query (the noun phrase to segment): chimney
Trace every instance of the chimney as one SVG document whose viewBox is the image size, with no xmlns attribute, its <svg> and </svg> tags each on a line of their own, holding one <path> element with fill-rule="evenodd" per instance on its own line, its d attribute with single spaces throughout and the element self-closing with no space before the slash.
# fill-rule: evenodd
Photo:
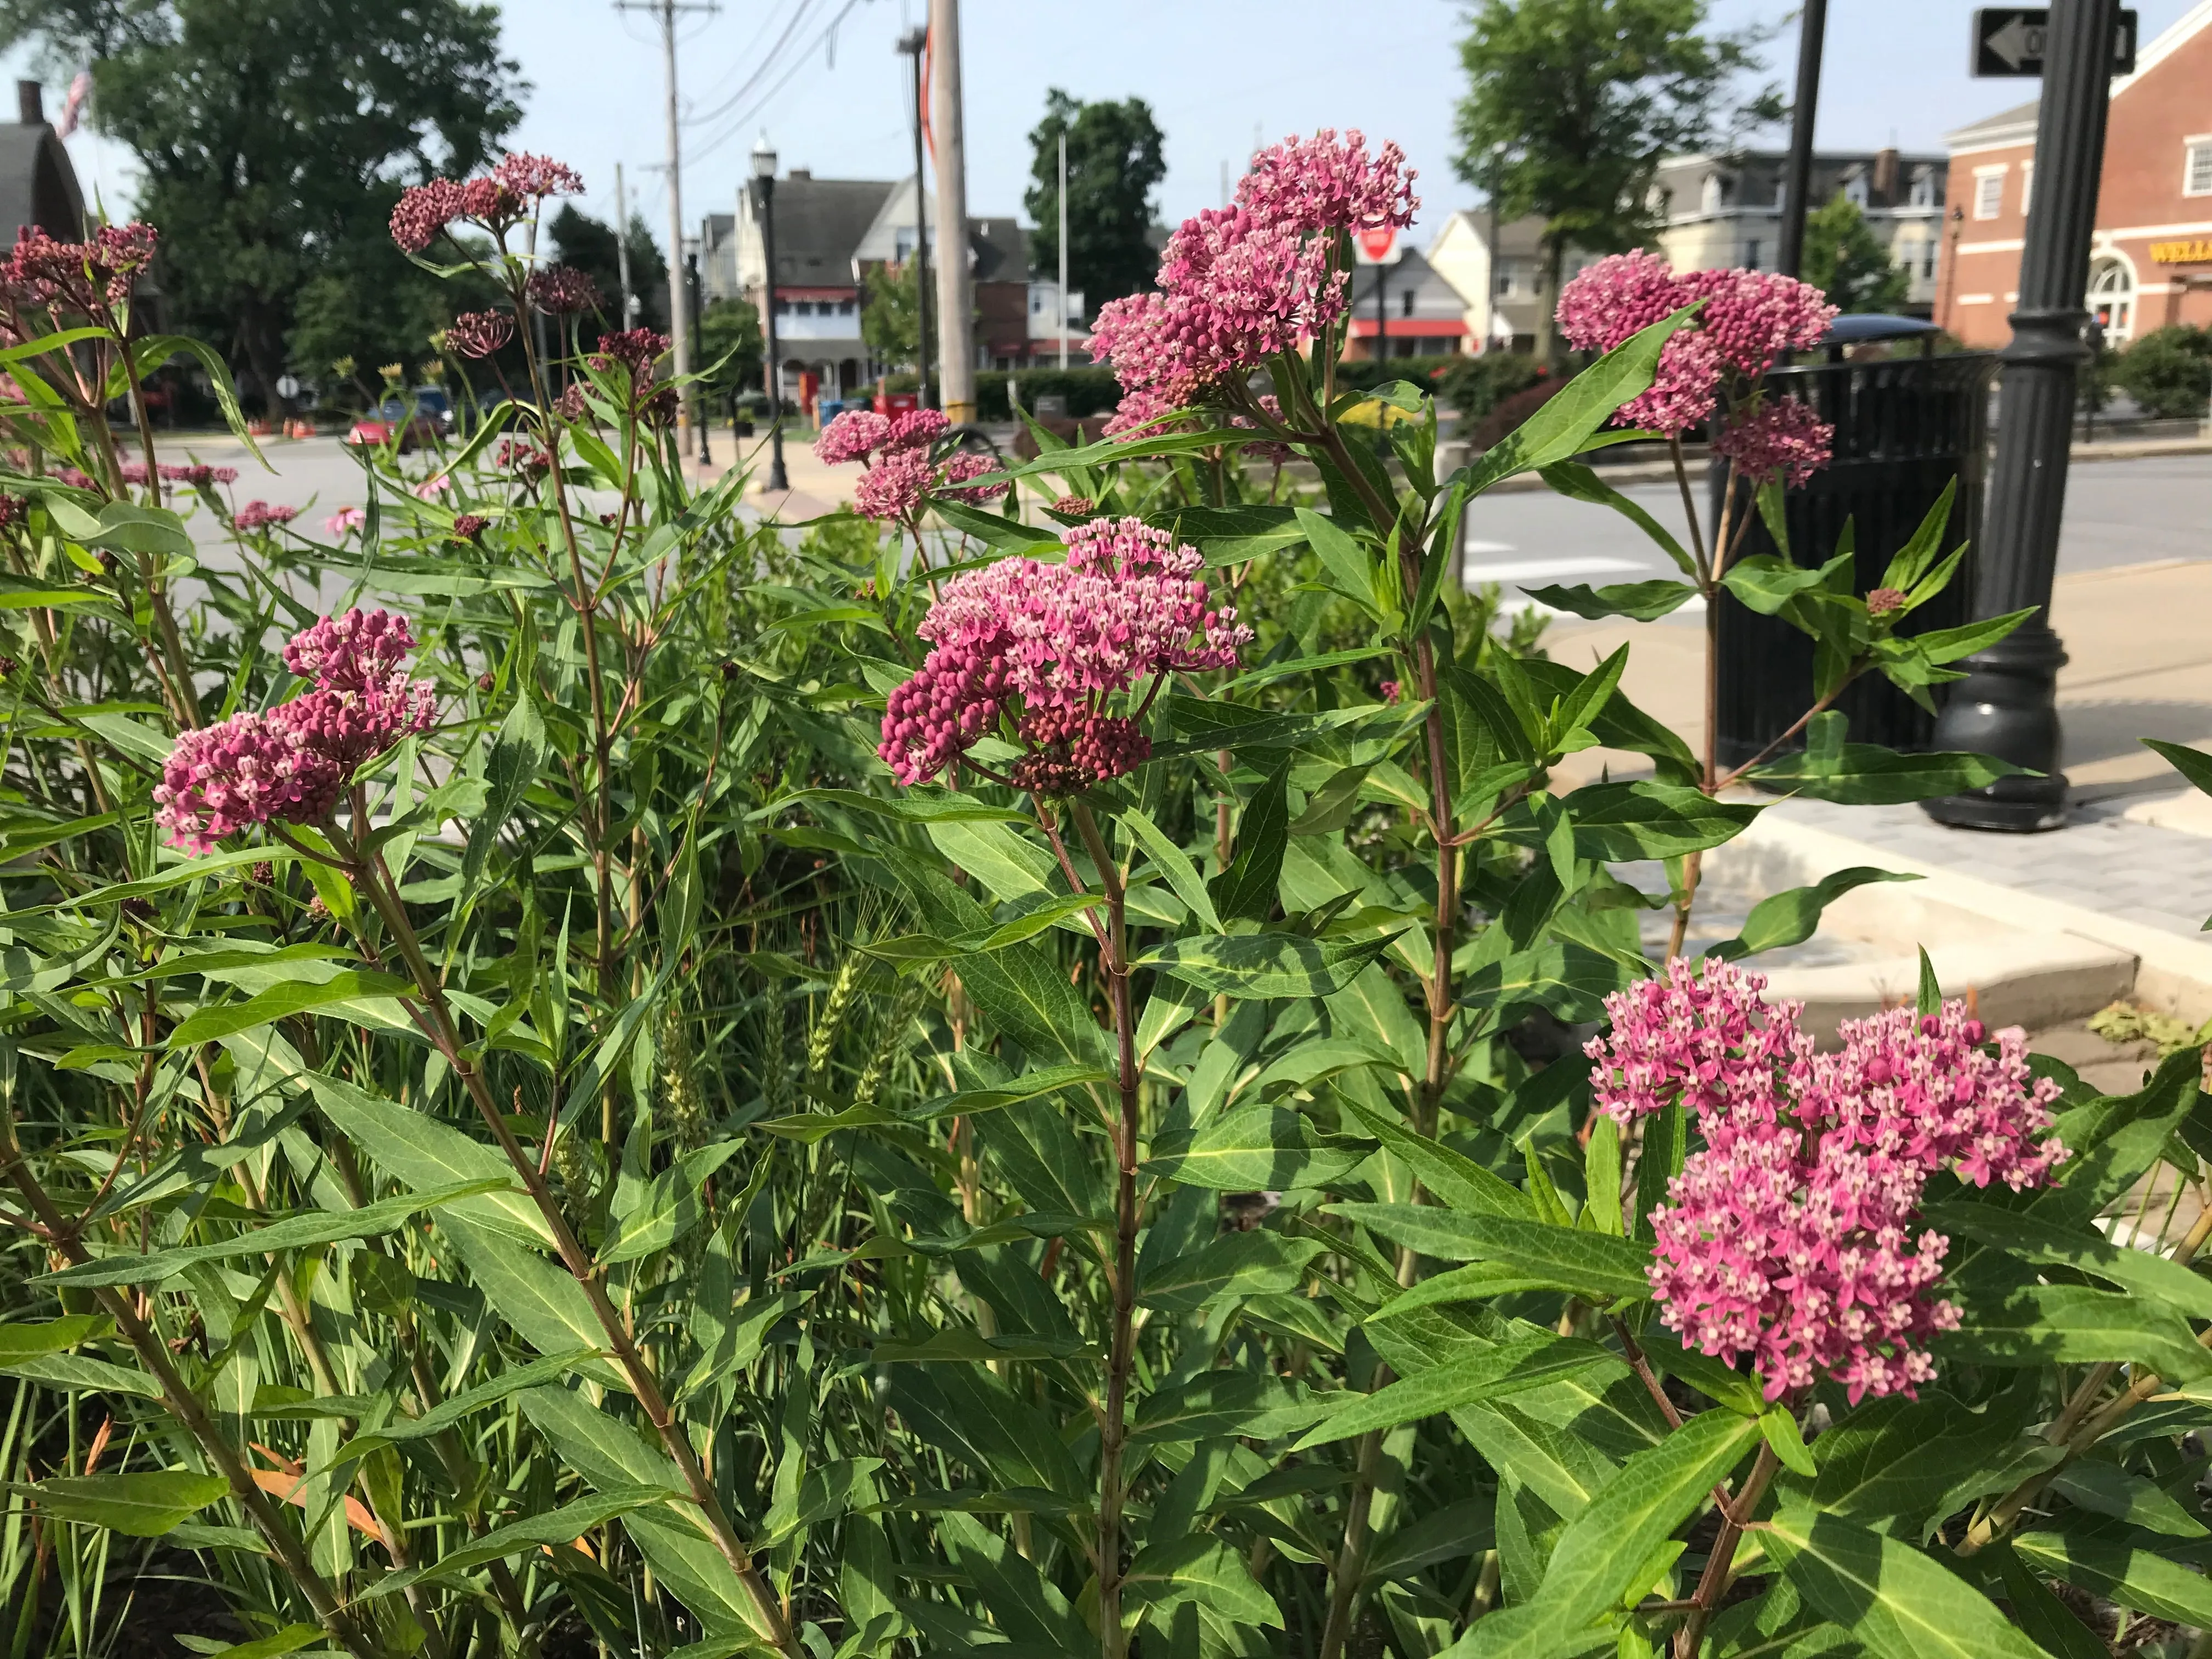
<svg viewBox="0 0 2212 1659">
<path fill-rule="evenodd" d="M 1875 157 L 1870 184 L 1870 198 L 1877 205 L 1893 205 L 1899 200 L 1901 166 L 1900 152 L 1893 147 L 1878 150 Z"/>
<path fill-rule="evenodd" d="M 17 83 L 19 103 L 19 120 L 24 126 L 45 125 L 41 84 L 35 80 L 19 80 Z"/>
</svg>

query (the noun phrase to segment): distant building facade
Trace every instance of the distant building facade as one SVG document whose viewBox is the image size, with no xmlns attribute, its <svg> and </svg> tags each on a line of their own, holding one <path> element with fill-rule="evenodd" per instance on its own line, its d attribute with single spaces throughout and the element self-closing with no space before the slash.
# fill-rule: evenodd
<svg viewBox="0 0 2212 1659">
<path fill-rule="evenodd" d="M 2169 323 L 2212 325 L 2212 0 L 2204 0 L 2139 52 L 2136 72 L 2112 81 L 2086 302 L 2115 347 Z M 2028 212 L 2033 205 L 2039 104 L 2032 100 L 1949 134 L 1953 207 L 1936 320 L 1970 346 L 1998 346 L 2008 342 Z"/>
<path fill-rule="evenodd" d="M 1774 269 L 1786 196 L 1787 154 L 1778 149 L 1668 156 L 1657 168 L 1649 206 L 1662 226 L 1656 246 L 1677 270 L 1736 267 Z M 1808 204 L 1814 210 L 1842 195 L 1852 201 L 1910 283 L 1900 311 L 1923 317 L 1934 310 L 1939 282 L 1948 166 L 1947 156 L 1884 150 L 1817 153 L 1813 160 Z"/>
</svg>

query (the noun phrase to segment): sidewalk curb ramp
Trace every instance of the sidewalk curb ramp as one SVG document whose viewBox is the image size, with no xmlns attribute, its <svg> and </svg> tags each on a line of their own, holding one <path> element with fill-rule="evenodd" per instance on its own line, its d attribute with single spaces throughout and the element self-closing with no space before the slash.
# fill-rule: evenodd
<svg viewBox="0 0 2212 1659">
<path fill-rule="evenodd" d="M 2200 940 L 1926 863 L 1769 811 L 1742 835 L 1706 854 L 1708 871 L 1759 895 L 1812 884 L 1838 871 L 1867 866 L 1920 878 L 1857 887 L 1826 907 L 1820 932 L 1874 948 L 1863 959 L 1831 966 L 1778 968 L 1769 972 L 1770 995 L 1804 1000 L 1807 1028 L 1832 1041 L 1837 1024 L 1912 998 L 1918 982 L 1918 951 L 1925 947 L 1946 997 L 1974 994 L 1979 1016 L 1993 1028 L 2017 1024 L 2033 1030 L 2084 1016 L 2125 997 L 2194 1022 L 2212 1018 L 2212 934 Z"/>
</svg>

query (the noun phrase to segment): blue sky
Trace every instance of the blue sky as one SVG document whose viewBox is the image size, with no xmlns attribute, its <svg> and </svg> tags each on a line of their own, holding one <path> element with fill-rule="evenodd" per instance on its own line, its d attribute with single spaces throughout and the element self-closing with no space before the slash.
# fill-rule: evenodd
<svg viewBox="0 0 2212 1659">
<path fill-rule="evenodd" d="M 1237 171 L 1255 141 L 1332 124 L 1399 140 L 1419 170 L 1424 228 L 1474 199 L 1450 173 L 1451 125 L 1464 7 L 1440 0 L 1393 0 L 1357 7 L 1334 0 L 963 0 L 971 211 L 1018 214 L 1030 161 L 1025 137 L 1053 84 L 1084 98 L 1146 97 L 1164 130 L 1169 170 L 1160 202 L 1170 223 L 1219 200 L 1223 163 Z M 678 58 L 685 113 L 685 221 L 730 206 L 763 128 L 786 162 L 826 176 L 892 177 L 908 167 L 907 70 L 892 42 L 924 10 L 922 0 L 721 0 L 718 11 L 683 20 Z M 641 16 L 617 14 L 611 0 L 507 0 L 506 42 L 533 86 L 516 145 L 562 156 L 584 171 L 594 212 L 611 214 L 615 161 L 626 163 L 632 199 L 659 233 L 667 217 L 658 162 L 665 152 L 658 31 Z M 1818 138 L 1826 146 L 1940 148 L 1942 132 L 2033 95 L 2032 82 L 1971 80 L 1966 72 L 1970 7 L 1920 0 L 1837 0 L 1832 6 Z M 1788 84 L 1796 46 L 1792 9 L 1769 0 L 1714 0 L 1717 25 L 1775 27 L 1772 77 Z M 70 141 L 81 172 L 116 210 L 129 198 L 129 159 L 90 134 Z M 2187 11 L 2191 0 L 2136 0 L 2146 40 Z M 758 74 L 764 54 L 789 27 L 787 46 Z"/>
</svg>

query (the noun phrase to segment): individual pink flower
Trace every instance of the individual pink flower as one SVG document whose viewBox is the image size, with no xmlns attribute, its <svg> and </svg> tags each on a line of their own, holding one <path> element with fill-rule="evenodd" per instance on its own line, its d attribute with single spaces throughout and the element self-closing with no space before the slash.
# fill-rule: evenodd
<svg viewBox="0 0 2212 1659">
<path fill-rule="evenodd" d="M 1790 489 L 1801 488 L 1832 459 L 1834 427 L 1823 421 L 1805 404 L 1790 397 L 1766 399 L 1758 409 L 1727 422 L 1712 436 L 1711 452 L 1734 463 L 1741 476 L 1756 486 L 1780 479 Z"/>
<path fill-rule="evenodd" d="M 863 516 L 878 521 L 905 520 L 916 510 L 933 480 L 935 470 L 927 449 L 909 447 L 889 451 L 866 471 L 854 489 L 854 505 Z"/>
<path fill-rule="evenodd" d="M 1091 520 L 1067 530 L 1065 564 L 1010 558 L 950 580 L 917 631 L 933 647 L 921 671 L 888 697 L 879 755 L 905 785 L 935 776 L 1008 715 L 1036 763 L 1016 772 L 1020 785 L 1060 793 L 1134 769 L 1150 750 L 1128 716 L 1110 713 L 1108 702 L 1148 676 L 1232 665 L 1251 635 L 1230 606 L 1210 610 L 1201 554 L 1136 518 Z"/>
<path fill-rule="evenodd" d="M 641 386 L 653 380 L 655 362 L 670 349 L 670 337 L 646 327 L 615 331 L 599 337 L 596 351 L 588 361 L 603 374 L 617 364 L 627 370 L 634 384 Z"/>
<path fill-rule="evenodd" d="M 490 358 L 514 338 L 514 325 L 511 313 L 497 310 L 459 313 L 446 331 L 447 344 L 459 355 L 473 359 Z"/>
<path fill-rule="evenodd" d="M 296 506 L 274 504 L 255 499 L 238 509 L 234 517 L 234 528 L 242 532 L 264 531 L 282 526 L 296 517 L 300 510 Z"/>
<path fill-rule="evenodd" d="M 847 410 L 837 415 L 818 435 L 812 447 L 817 459 L 830 465 L 863 460 L 886 445 L 892 424 L 886 416 L 870 410 Z"/>
<path fill-rule="evenodd" d="M 248 711 L 216 725 L 180 732 L 164 765 L 162 782 L 154 789 L 157 820 L 167 831 L 169 843 L 198 854 L 211 851 L 218 842 L 253 825 L 270 822 L 310 823 L 328 816 L 345 779 L 335 759 L 313 749 L 297 729 L 271 722 L 264 714 Z"/>
<path fill-rule="evenodd" d="M 1419 204 L 1411 188 L 1416 173 L 1405 167 L 1405 154 L 1395 143 L 1387 143 L 1373 157 L 1368 154 L 1362 132 L 1349 129 L 1340 142 L 1333 129 L 1321 129 L 1310 138 L 1291 137 L 1255 155 L 1238 187 L 1237 200 L 1260 216 L 1310 233 L 1410 226 Z"/>
<path fill-rule="evenodd" d="M 580 175 L 568 164 L 532 154 L 519 152 L 505 155 L 492 170 L 495 179 L 516 195 L 533 201 L 552 197 L 576 196 L 584 193 L 585 185 Z"/>
<path fill-rule="evenodd" d="M 944 481 L 939 487 L 939 492 L 956 501 L 978 505 L 1004 496 L 1011 488 L 1010 482 L 963 488 L 965 481 L 1000 472 L 1002 465 L 988 456 L 960 453 L 948 458 L 943 468 Z"/>
<path fill-rule="evenodd" d="M 325 520 L 325 528 L 327 535 L 333 540 L 342 540 L 353 532 L 364 526 L 367 520 L 366 509 L 358 506 L 348 506 L 339 509 Z"/>
<path fill-rule="evenodd" d="M 1752 381 L 1759 379 L 1786 353 L 1818 347 L 1838 313 L 1819 288 L 1779 273 L 1738 268 L 1722 268 L 1685 272 L 1679 280 L 1686 300 L 1704 299 L 1697 326 L 1711 339 L 1722 362 L 1735 374 Z"/>
<path fill-rule="evenodd" d="M 602 297 L 592 278 L 585 271 L 566 264 L 550 266 L 531 274 L 526 288 L 531 301 L 541 310 L 552 315 L 578 313 L 598 307 Z"/>
</svg>

